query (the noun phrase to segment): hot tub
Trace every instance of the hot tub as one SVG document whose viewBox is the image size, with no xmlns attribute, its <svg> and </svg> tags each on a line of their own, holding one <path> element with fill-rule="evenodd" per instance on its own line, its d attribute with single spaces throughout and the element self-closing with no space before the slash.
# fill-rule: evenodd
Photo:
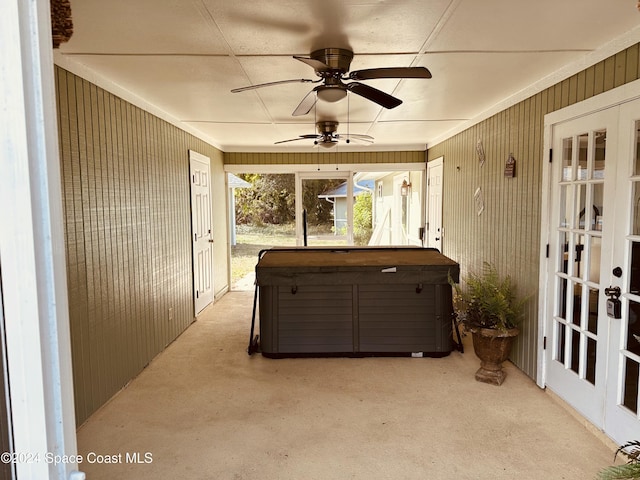
<svg viewBox="0 0 640 480">
<path fill-rule="evenodd" d="M 396 355 L 429 356 L 446 356 L 453 350 L 452 327 L 452 289 L 448 281 L 449 275 L 456 283 L 459 278 L 459 265 L 434 249 L 414 248 L 306 248 L 272 249 L 262 253 L 256 267 L 256 287 L 259 294 L 259 311 L 260 325 L 259 348 L 264 356 L 273 357 L 334 355 L 339 356 Z"/>
</svg>

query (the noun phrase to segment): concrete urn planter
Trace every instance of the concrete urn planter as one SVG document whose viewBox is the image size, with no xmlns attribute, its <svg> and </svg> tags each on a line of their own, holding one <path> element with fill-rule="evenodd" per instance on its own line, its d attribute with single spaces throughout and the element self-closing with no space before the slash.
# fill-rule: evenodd
<svg viewBox="0 0 640 480">
<path fill-rule="evenodd" d="M 502 370 L 502 363 L 508 359 L 510 353 L 513 340 L 520 332 L 517 328 L 503 330 L 483 328 L 476 328 L 471 330 L 473 340 L 473 344 L 475 353 L 481 361 L 481 366 L 477 371 L 475 375 L 476 380 L 482 382 L 492 384 L 498 386 L 502 384 L 506 376 L 506 372 Z"/>
</svg>

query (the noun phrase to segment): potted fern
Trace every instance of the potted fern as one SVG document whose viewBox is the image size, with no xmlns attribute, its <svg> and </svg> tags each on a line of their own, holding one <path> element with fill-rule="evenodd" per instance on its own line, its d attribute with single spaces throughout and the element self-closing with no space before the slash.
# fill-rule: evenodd
<svg viewBox="0 0 640 480">
<path fill-rule="evenodd" d="M 621 454 L 627 456 L 629 460 L 626 464 L 622 465 L 608 467 L 600 472 L 598 475 L 598 480 L 627 480 L 640 479 L 640 441 L 631 441 L 619 447 L 615 453 L 614 462 L 618 455 Z"/>
<path fill-rule="evenodd" d="M 510 276 L 501 277 L 492 264 L 485 262 L 481 273 L 469 273 L 462 285 L 449 280 L 454 289 L 454 307 L 458 322 L 462 324 L 466 330 L 472 333 L 474 350 L 481 361 L 481 365 L 475 375 L 476 380 L 498 386 L 502 384 L 506 376 L 501 364 L 509 357 L 513 340 L 519 333 L 517 325 L 523 316 L 524 305 L 528 298 L 518 298 Z"/>
</svg>

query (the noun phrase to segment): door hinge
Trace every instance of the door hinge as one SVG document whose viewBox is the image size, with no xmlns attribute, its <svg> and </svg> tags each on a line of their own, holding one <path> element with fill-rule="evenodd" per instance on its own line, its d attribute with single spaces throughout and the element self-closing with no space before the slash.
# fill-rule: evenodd
<svg viewBox="0 0 640 480">
<path fill-rule="evenodd" d="M 546 244 L 546 258 L 549 258 L 550 252 L 550 245 L 548 244 Z"/>
<path fill-rule="evenodd" d="M 546 350 L 547 344 L 547 338 L 545 335 L 543 338 L 543 350 Z"/>
<path fill-rule="evenodd" d="M 196 290 L 196 297 L 198 300 L 199 296 L 199 292 L 200 291 Z"/>
<path fill-rule="evenodd" d="M 549 149 L 549 163 L 552 163 L 553 157 L 553 149 Z"/>
</svg>

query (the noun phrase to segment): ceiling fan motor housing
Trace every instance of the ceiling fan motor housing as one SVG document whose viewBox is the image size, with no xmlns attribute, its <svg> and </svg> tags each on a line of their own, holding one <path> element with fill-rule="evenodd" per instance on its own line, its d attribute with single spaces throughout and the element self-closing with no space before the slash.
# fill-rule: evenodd
<svg viewBox="0 0 640 480">
<path fill-rule="evenodd" d="M 335 121 L 330 121 L 320 121 L 316 123 L 317 129 L 319 134 L 334 134 L 337 130 L 339 122 Z"/>
<path fill-rule="evenodd" d="M 338 48 L 327 48 L 314 51 L 309 55 L 313 59 L 319 61 L 330 67 L 332 73 L 338 73 L 342 75 L 349 71 L 351 62 L 354 55 L 352 51 Z M 320 73 L 322 72 L 317 72 L 321 76 L 325 76 Z"/>
</svg>

